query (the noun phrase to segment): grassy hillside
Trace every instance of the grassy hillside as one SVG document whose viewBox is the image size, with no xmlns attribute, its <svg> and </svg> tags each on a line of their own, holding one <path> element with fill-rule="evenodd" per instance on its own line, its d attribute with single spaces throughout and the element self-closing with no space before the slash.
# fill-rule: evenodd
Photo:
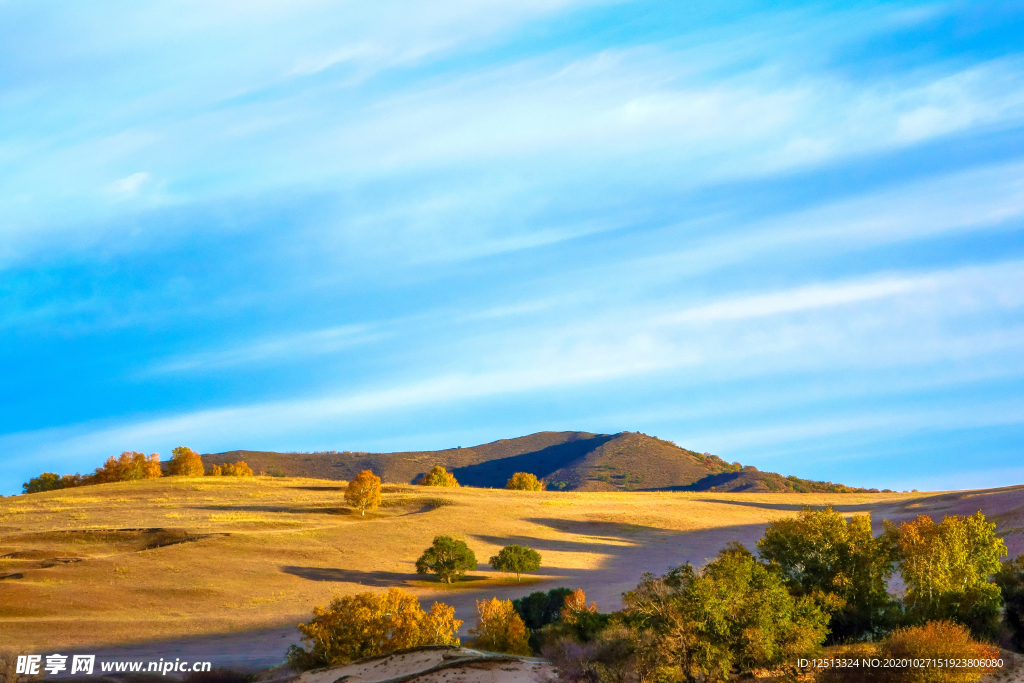
<svg viewBox="0 0 1024 683">
<path fill-rule="evenodd" d="M 544 480 L 550 490 L 588 491 L 667 490 L 769 492 L 840 492 L 865 490 L 789 477 L 728 463 L 717 456 L 684 449 L 673 443 L 640 433 L 624 432 L 613 435 L 578 432 L 543 432 L 471 447 L 436 451 L 381 453 L 348 452 L 284 453 L 240 450 L 202 456 L 206 466 L 244 460 L 256 471 L 292 476 L 347 480 L 363 469 L 370 469 L 387 481 L 414 483 L 435 465 L 441 465 L 453 473 L 464 486 L 502 488 L 510 476 L 517 471 L 529 472 Z"/>
<path fill-rule="evenodd" d="M 519 597 L 539 587 L 580 586 L 604 609 L 616 609 L 622 592 L 634 586 L 643 570 L 663 572 L 668 566 L 689 560 L 700 564 L 730 540 L 754 543 L 767 521 L 797 512 L 802 505 L 834 504 L 850 512 L 876 511 L 877 517 L 927 512 L 930 499 L 921 494 L 744 494 L 685 492 L 525 492 L 474 488 L 430 489 L 405 485 L 386 486 L 383 507 L 362 519 L 344 507 L 341 481 L 288 478 L 190 478 L 171 477 L 0 498 L 0 635 L 6 647 L 43 651 L 109 642 L 130 642 L 281 626 L 278 643 L 282 649 L 298 635 L 294 625 L 335 595 L 395 585 L 451 603 L 471 626 L 474 600 L 483 596 Z M 537 549 L 543 555 L 543 567 L 528 585 L 482 565 L 465 582 L 446 587 L 414 574 L 414 561 L 437 533 L 465 538 L 481 562 L 508 543 L 519 542 Z M 1019 527 L 1020 490 L 1001 508 L 1007 523 Z M 968 506 L 991 507 L 998 498 L 990 496 L 970 500 Z"/>
</svg>

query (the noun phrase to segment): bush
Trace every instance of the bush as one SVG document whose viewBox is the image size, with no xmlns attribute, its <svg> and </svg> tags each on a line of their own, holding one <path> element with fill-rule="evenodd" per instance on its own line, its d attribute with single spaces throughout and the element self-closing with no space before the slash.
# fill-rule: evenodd
<svg viewBox="0 0 1024 683">
<path fill-rule="evenodd" d="M 181 446 L 173 449 L 172 456 L 169 462 L 168 475 L 173 476 L 180 476 L 197 477 L 204 476 L 205 470 L 201 457 L 197 452 L 187 447 Z"/>
<path fill-rule="evenodd" d="M 543 485 L 534 474 L 525 472 L 516 472 L 507 482 L 505 488 L 509 490 L 518 490 L 539 491 L 543 489 Z"/>
<path fill-rule="evenodd" d="M 637 681 L 651 681 L 657 667 L 651 665 L 651 661 L 644 656 L 646 637 L 644 633 L 634 628 L 629 628 L 621 624 L 615 624 L 600 632 L 591 642 L 581 643 L 569 637 L 563 637 L 545 646 L 542 655 L 557 667 L 559 680 L 571 683 L 623 683 Z"/>
<path fill-rule="evenodd" d="M 425 475 L 423 479 L 420 483 L 424 486 L 449 487 L 458 487 L 460 486 L 454 475 L 448 472 L 443 466 L 435 465 L 429 473 Z"/>
<path fill-rule="evenodd" d="M 456 633 L 463 622 L 454 618 L 454 608 L 446 604 L 435 602 L 428 613 L 424 612 L 417 598 L 411 594 L 398 588 L 390 588 L 384 593 L 367 592 L 334 599 L 328 608 L 316 607 L 312 622 L 299 625 L 304 647 L 294 645 L 289 648 L 287 656 L 288 665 L 297 670 L 339 665 L 351 661 L 400 649 L 430 645 L 461 645 Z"/>
<path fill-rule="evenodd" d="M 490 558 L 489 563 L 495 570 L 505 572 L 514 572 L 517 577 L 517 581 L 521 581 L 520 573 L 536 571 L 540 567 L 541 557 L 539 553 L 528 547 L 513 544 L 504 547 L 497 555 Z"/>
<path fill-rule="evenodd" d="M 416 572 L 419 574 L 436 573 L 439 580 L 450 584 L 453 579 L 457 580 L 463 576 L 467 570 L 471 570 L 477 568 L 477 561 L 475 555 L 465 542 L 448 536 L 436 536 L 433 540 L 432 546 L 426 549 L 416 563 Z"/>
<path fill-rule="evenodd" d="M 468 632 L 473 636 L 472 646 L 486 651 L 520 655 L 531 655 L 531 649 L 528 642 L 529 633 L 510 600 L 501 600 L 496 597 L 490 600 L 476 600 L 478 619 L 477 625 Z"/>
<path fill-rule="evenodd" d="M 373 510 L 380 506 L 381 500 L 381 479 L 370 470 L 363 470 L 350 482 L 346 490 L 345 499 L 348 504 L 361 511 L 361 515 L 365 516 L 366 510 Z"/>
<path fill-rule="evenodd" d="M 879 645 L 879 657 L 883 659 L 923 659 L 950 658 L 976 660 L 998 659 L 1000 655 L 998 648 L 974 641 L 966 627 L 949 621 L 931 621 L 922 626 L 897 629 Z M 908 667 L 891 669 L 881 672 L 887 683 L 975 683 L 985 674 L 995 669 L 978 668 Z"/>
</svg>

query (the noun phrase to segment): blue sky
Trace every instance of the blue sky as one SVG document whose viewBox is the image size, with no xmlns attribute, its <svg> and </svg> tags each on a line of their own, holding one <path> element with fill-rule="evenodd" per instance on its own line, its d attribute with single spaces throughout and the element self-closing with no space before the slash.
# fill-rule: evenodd
<svg viewBox="0 0 1024 683">
<path fill-rule="evenodd" d="M 1024 46 L 1024 7 L 1012 2 L 794 3 L 543 0 L 205 2 L 0 3 L 0 494 L 42 471 L 85 472 L 124 449 L 169 454 L 171 449 L 392 450 L 465 446 L 542 430 L 641 431 L 764 469 L 863 486 L 938 489 L 1024 483 Z"/>
</svg>

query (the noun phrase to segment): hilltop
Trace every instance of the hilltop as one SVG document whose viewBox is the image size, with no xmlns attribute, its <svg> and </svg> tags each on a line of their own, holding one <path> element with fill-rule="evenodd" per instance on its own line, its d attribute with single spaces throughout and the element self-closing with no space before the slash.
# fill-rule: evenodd
<svg viewBox="0 0 1024 683">
<path fill-rule="evenodd" d="M 502 488 L 513 473 L 523 471 L 532 473 L 545 481 L 549 490 L 597 491 L 658 490 L 748 492 L 865 492 L 869 490 L 760 471 L 753 467 L 727 462 L 716 455 L 681 448 L 672 442 L 637 432 L 623 432 L 612 435 L 571 431 L 567 432 L 542 432 L 465 448 L 390 453 L 344 452 L 287 453 L 241 450 L 203 455 L 205 466 L 244 460 L 255 470 L 277 475 L 340 480 L 349 480 L 361 470 L 371 469 L 386 481 L 416 483 L 433 465 L 440 465 L 453 472 L 462 485 L 489 488 Z"/>
</svg>

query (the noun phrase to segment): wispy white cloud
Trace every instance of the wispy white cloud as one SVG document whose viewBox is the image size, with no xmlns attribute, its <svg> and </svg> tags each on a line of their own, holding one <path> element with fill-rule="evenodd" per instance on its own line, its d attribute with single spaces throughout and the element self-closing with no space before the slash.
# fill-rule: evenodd
<svg viewBox="0 0 1024 683">
<path fill-rule="evenodd" d="M 318 355 L 334 353 L 349 348 L 381 339 L 386 334 L 379 330 L 372 330 L 368 325 L 351 325 L 341 327 L 268 338 L 220 350 L 181 355 L 158 361 L 142 372 L 140 376 L 207 371 L 238 367 L 257 363 L 286 362 Z"/>
<path fill-rule="evenodd" d="M 108 185 L 108 190 L 113 193 L 126 197 L 134 196 L 144 184 L 148 182 L 151 178 L 150 174 L 146 172 L 137 172 L 130 175 L 112 182 Z"/>
</svg>

